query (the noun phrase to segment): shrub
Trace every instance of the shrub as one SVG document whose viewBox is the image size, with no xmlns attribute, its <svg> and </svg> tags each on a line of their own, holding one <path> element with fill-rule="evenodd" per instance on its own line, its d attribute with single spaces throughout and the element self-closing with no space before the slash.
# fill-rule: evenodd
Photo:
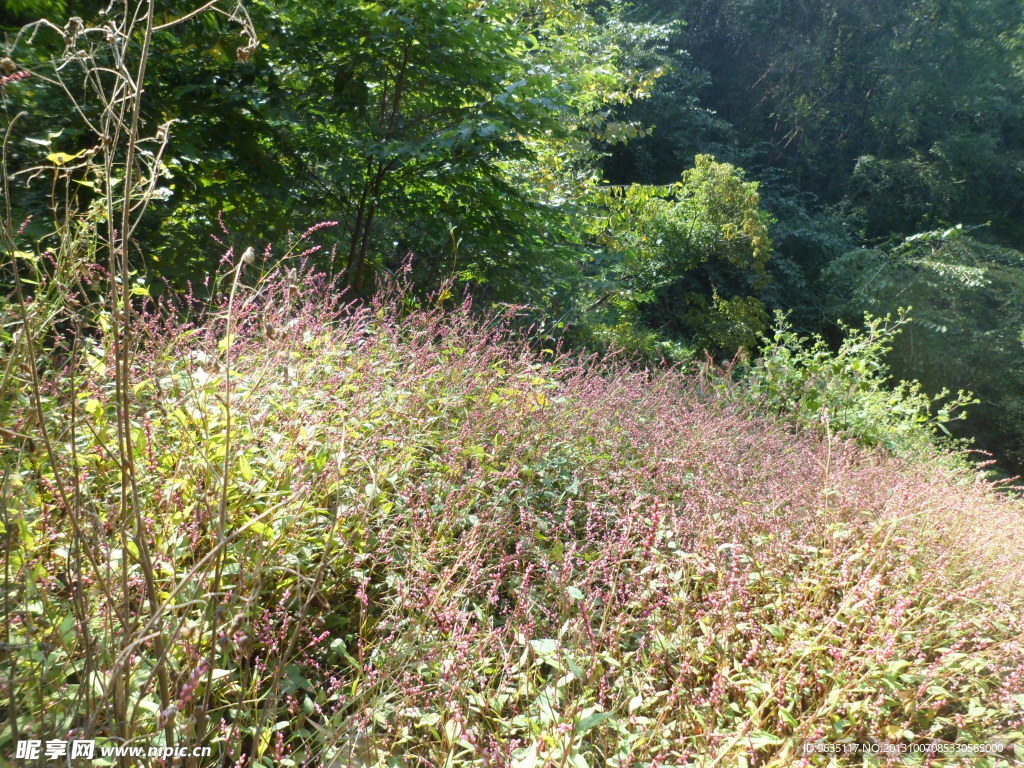
<svg viewBox="0 0 1024 768">
<path fill-rule="evenodd" d="M 918 382 L 892 381 L 886 359 L 894 338 L 909 321 L 909 316 L 901 309 L 895 319 L 890 315 L 880 318 L 865 315 L 864 329 L 840 325 L 846 337 L 834 352 L 820 335 L 805 337 L 794 331 L 782 313 L 777 313 L 775 328 L 771 336 L 765 338 L 760 357 L 746 376 L 742 389 L 745 396 L 762 406 L 800 422 L 832 429 L 857 439 L 867 445 L 881 447 L 897 455 L 922 455 L 932 453 L 949 432 L 946 426 L 952 420 L 964 418 L 963 408 L 977 401 L 968 393 L 961 391 L 954 395 L 945 390 L 932 397 L 925 393 Z"/>
<path fill-rule="evenodd" d="M 719 355 L 754 346 L 768 319 L 763 303 L 755 296 L 764 286 L 771 247 L 768 232 L 770 217 L 761 208 L 757 182 L 745 181 L 741 169 L 700 154 L 678 182 L 664 186 L 635 185 L 605 188 L 596 197 L 598 214 L 593 223 L 594 250 L 584 268 L 592 278 L 580 288 L 584 306 L 576 312 L 578 325 L 600 328 L 598 335 L 611 336 L 622 345 L 646 354 L 653 347 L 690 346 Z M 656 340 L 646 343 L 645 335 Z"/>
<path fill-rule="evenodd" d="M 1008 471 L 1015 472 L 1024 466 L 1021 437 L 1024 433 L 1024 348 L 1017 337 L 1024 322 L 1024 306 L 1019 299 L 1024 286 L 1024 253 L 982 241 L 983 230 L 957 227 L 916 234 L 888 246 L 849 252 L 830 265 L 825 275 L 838 309 L 848 316 L 891 312 L 902 303 L 915 305 L 915 322 L 908 332 L 895 340 L 890 366 L 899 376 L 920 381 L 926 393 L 937 393 L 944 385 L 969 389 L 982 401 L 972 411 L 973 418 L 954 431 L 974 438 L 981 447 L 1002 457 Z"/>
</svg>

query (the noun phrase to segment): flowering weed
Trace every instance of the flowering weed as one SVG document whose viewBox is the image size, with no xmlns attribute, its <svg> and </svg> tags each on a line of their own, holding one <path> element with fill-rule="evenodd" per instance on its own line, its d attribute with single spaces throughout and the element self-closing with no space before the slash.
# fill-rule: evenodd
<svg viewBox="0 0 1024 768">
<path fill-rule="evenodd" d="M 317 274 L 280 269 L 251 284 L 240 262 L 233 288 L 197 316 L 188 303 L 154 307 L 140 317 L 130 376 L 130 423 L 118 419 L 109 323 L 64 344 L 40 370 L 40 396 L 22 393 L 11 406 L 11 435 L 35 435 L 43 418 L 52 448 L 21 438 L 4 457 L 5 633 L 2 685 L 12 704 L 0 735 L 5 751 L 16 738 L 90 738 L 131 743 L 212 744 L 219 765 L 398 766 L 745 766 L 925 764 L 924 754 L 832 755 L 805 752 L 806 743 L 1008 744 L 1002 755 L 978 756 L 973 765 L 1009 765 L 1024 757 L 1024 623 L 1020 599 L 1024 575 L 1020 505 L 975 476 L 893 458 L 826 434 L 799 434 L 680 373 L 643 371 L 621 364 L 532 351 L 500 317 L 482 318 L 448 299 L 412 312 L 400 287 L 369 305 L 344 303 Z M 125 488 L 114 450 L 121 429 L 135 457 L 134 486 Z M 138 494 L 139 519 L 122 519 L 124 493 Z M 927 764 L 962 764 L 936 752 Z"/>
</svg>

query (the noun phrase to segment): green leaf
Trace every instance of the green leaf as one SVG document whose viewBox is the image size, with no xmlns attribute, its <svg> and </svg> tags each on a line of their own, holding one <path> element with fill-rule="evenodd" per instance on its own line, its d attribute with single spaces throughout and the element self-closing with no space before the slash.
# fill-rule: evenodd
<svg viewBox="0 0 1024 768">
<path fill-rule="evenodd" d="M 284 671 L 287 682 L 281 687 L 284 691 L 290 693 L 296 690 L 305 690 L 307 691 L 314 690 L 312 683 L 303 676 L 300 668 L 294 664 L 287 664 Z"/>
<path fill-rule="evenodd" d="M 543 639 L 535 639 L 530 641 L 530 644 L 539 655 L 550 655 L 555 653 L 558 648 L 558 640 L 551 638 L 547 638 Z"/>
<path fill-rule="evenodd" d="M 243 479 L 248 482 L 253 480 L 255 476 L 251 466 L 244 453 L 238 453 L 238 466 L 239 472 Z"/>
<path fill-rule="evenodd" d="M 576 725 L 576 733 L 583 734 L 596 727 L 613 716 L 614 712 L 605 712 L 597 711 L 593 708 L 584 711 L 583 715 Z"/>
<path fill-rule="evenodd" d="M 773 746 L 781 744 L 785 741 L 781 738 L 765 731 L 752 731 L 748 738 L 750 743 L 756 750 L 768 746 Z"/>
</svg>

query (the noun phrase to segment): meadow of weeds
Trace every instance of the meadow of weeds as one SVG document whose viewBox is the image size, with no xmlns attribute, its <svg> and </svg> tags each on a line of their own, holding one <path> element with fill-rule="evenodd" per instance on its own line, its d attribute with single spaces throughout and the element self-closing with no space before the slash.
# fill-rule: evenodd
<svg viewBox="0 0 1024 768">
<path fill-rule="evenodd" d="M 370 304 L 344 303 L 317 274 L 278 267 L 263 275 L 228 252 L 229 284 L 210 301 L 151 302 L 135 318 L 130 350 L 108 314 L 76 334 L 52 334 L 46 356 L 8 355 L 3 466 L 4 632 L 0 670 L 2 754 L 24 739 L 96 739 L 100 744 L 212 746 L 212 757 L 177 761 L 192 765 L 401 766 L 782 766 L 902 764 L 1008 766 L 1024 760 L 1024 568 L 1021 505 L 974 475 L 893 458 L 825 431 L 799 433 L 695 376 L 569 356 L 531 346 L 500 317 L 481 317 L 449 297 L 419 310 L 395 287 Z M 813 741 L 904 744 L 905 752 L 848 755 L 806 751 Z M 1000 753 L 966 755 L 950 745 L 1003 745 Z M 8 354 L 28 343 L 17 330 L 5 339 Z M 908 745 L 943 745 L 944 752 L 911 752 Z M 130 451 L 130 472 L 116 448 Z"/>
</svg>

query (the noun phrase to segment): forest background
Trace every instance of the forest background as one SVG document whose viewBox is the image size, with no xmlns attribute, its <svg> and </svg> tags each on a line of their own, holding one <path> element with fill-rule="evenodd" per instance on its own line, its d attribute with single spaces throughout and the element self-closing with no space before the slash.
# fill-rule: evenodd
<svg viewBox="0 0 1024 768">
<path fill-rule="evenodd" d="M 152 35 L 143 124 L 164 143 L 151 145 L 161 176 L 150 211 L 133 234 L 131 257 L 141 292 L 210 291 L 225 244 L 267 255 L 313 223 L 330 222 L 301 257 L 337 276 L 355 296 L 371 294 L 378 278 L 405 268 L 423 295 L 450 281 L 469 285 L 478 306 L 513 306 L 541 337 L 589 348 L 620 348 L 648 362 L 740 359 L 735 375 L 754 375 L 757 354 L 818 338 L 819 350 L 836 349 L 866 313 L 899 317 L 868 340 L 893 349 L 884 360 L 896 379 L 916 380 L 938 404 L 928 417 L 998 458 L 1005 472 L 1019 471 L 1024 455 L 1024 11 L 1015 0 L 777 3 L 766 0 L 597 2 L 543 1 L 261 2 L 246 5 L 255 36 L 247 37 L 224 15 L 202 14 Z M 95 141 L 68 99 L 88 109 L 90 83 L 60 56 L 76 45 L 110 56 L 77 32 L 101 18 L 103 4 L 76 0 L 8 0 L 0 18 L 5 37 L 2 98 L 5 124 L 24 112 L 5 149 L 11 177 L 25 181 L 11 195 L 13 221 L 37 213 L 23 228 L 17 258 L 34 259 L 58 238 L 51 221 L 55 178 L 75 191 L 69 204 L 83 221 L 97 216 Z M 979 398 L 963 422 L 950 416 L 969 396 L 941 394 L 964 390 Z M 192 9 L 169 1 L 158 12 L 166 22 Z M 67 26 L 23 28 L 43 16 Z"/>
</svg>

